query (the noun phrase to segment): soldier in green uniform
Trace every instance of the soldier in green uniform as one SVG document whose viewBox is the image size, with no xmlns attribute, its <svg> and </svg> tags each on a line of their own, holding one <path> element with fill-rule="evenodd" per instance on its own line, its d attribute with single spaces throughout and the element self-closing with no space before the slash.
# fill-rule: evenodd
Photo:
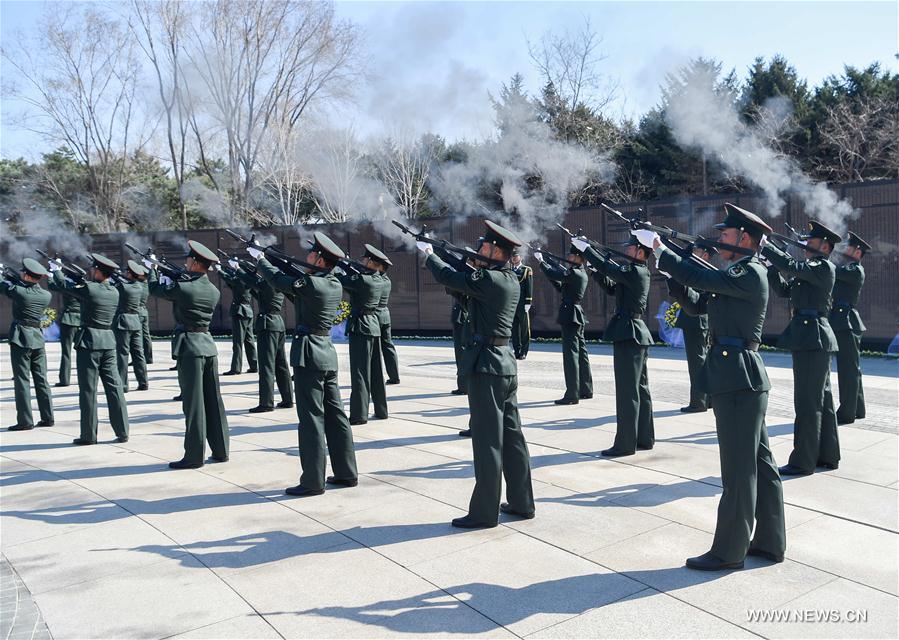
<svg viewBox="0 0 899 640">
<path fill-rule="evenodd" d="M 142 284 L 142 291 L 140 301 L 139 314 L 141 322 L 141 336 L 145 362 L 148 366 L 153 363 L 153 346 L 149 323 L 149 311 L 147 306 L 147 302 L 149 298 L 149 288 L 147 280 L 147 272 L 146 269 L 144 273 L 136 278 Z"/>
<path fill-rule="evenodd" d="M 375 248 L 370 245 L 366 244 L 365 264 L 380 273 L 382 278 L 382 292 L 377 308 L 377 316 L 380 327 L 381 338 L 380 343 L 380 349 L 387 376 L 386 385 L 394 385 L 400 383 L 397 352 L 391 336 L 391 319 L 389 307 L 389 299 L 392 289 L 392 283 L 386 272 L 393 264 L 383 252 L 374 250 L 383 257 L 384 261 L 375 257 L 370 250 Z"/>
<path fill-rule="evenodd" d="M 471 334 L 464 355 L 464 365 L 469 378 L 469 403 L 475 477 L 475 485 L 467 515 L 453 520 L 451 525 L 462 528 L 497 527 L 499 511 L 527 519 L 534 518 L 535 512 L 528 448 L 521 429 L 517 401 L 517 363 L 509 346 L 512 324 L 520 293 L 519 281 L 508 265 L 512 250 L 522 244 L 513 233 L 489 221 L 484 221 L 487 229 L 477 252 L 486 259 L 476 264 L 477 269 L 468 273 L 456 271 L 437 256 L 430 244 L 420 242 L 416 245 L 427 257 L 426 264 L 438 282 L 449 288 L 469 296 Z M 505 477 L 507 502 L 500 504 L 503 477 Z"/>
<path fill-rule="evenodd" d="M 572 264 L 568 267 L 558 264 L 551 264 L 543 259 L 542 252 L 535 252 L 534 257 L 538 260 L 541 269 L 553 285 L 562 295 L 557 320 L 561 326 L 563 363 L 566 391 L 562 398 L 554 402 L 558 405 L 571 405 L 578 404 L 580 399 L 588 399 L 593 397 L 592 375 L 584 334 L 587 321 L 581 304 L 588 282 L 588 277 L 583 265 L 583 257 L 580 250 L 571 245 L 567 259 Z"/>
<path fill-rule="evenodd" d="M 144 292 L 144 284 L 138 281 L 138 277 L 146 274 L 144 267 L 130 259 L 127 263 L 125 279 L 117 279 L 115 285 L 119 292 L 118 305 L 113 323 L 116 342 L 118 369 L 124 392 L 129 392 L 128 373 L 129 358 L 132 363 L 136 379 L 138 383 L 137 391 L 148 390 L 147 370 L 143 352 L 143 340 L 140 313 L 141 298 Z"/>
<path fill-rule="evenodd" d="M 219 261 L 216 254 L 200 243 L 190 239 L 185 268 L 188 276 L 175 281 L 151 268 L 149 276 L 150 294 L 171 301 L 183 325 L 183 330 L 179 333 L 174 346 L 186 425 L 183 459 L 169 463 L 169 467 L 175 469 L 195 469 L 204 466 L 205 442 L 209 443 L 213 461 L 226 462 L 229 458 L 229 430 L 219 386 L 217 347 L 208 329 L 220 297 L 220 291 L 208 280 L 207 271 Z"/>
<path fill-rule="evenodd" d="M 286 330 L 282 312 L 284 301 L 284 294 L 265 282 L 259 274 L 249 273 L 239 267 L 236 272 L 241 282 L 255 292 L 259 307 L 255 322 L 259 379 L 259 405 L 250 409 L 250 413 L 270 412 L 274 410 L 274 387 L 276 382 L 281 400 L 278 404 L 277 408 L 290 408 L 294 406 L 291 385 L 291 378 L 285 351 Z"/>
<path fill-rule="evenodd" d="M 248 373 L 258 372 L 258 368 L 255 339 L 253 324 L 252 289 L 246 285 L 238 275 L 239 263 L 236 259 L 231 259 L 226 267 L 220 267 L 219 272 L 223 280 L 232 292 L 232 299 L 229 311 L 232 333 L 232 358 L 229 370 L 222 374 L 227 376 L 240 374 L 242 369 L 244 347 L 246 351 L 247 361 L 249 366 Z"/>
<path fill-rule="evenodd" d="M 602 456 L 613 457 L 633 455 L 637 449 L 650 450 L 654 445 L 654 422 L 647 367 L 648 347 L 653 344 L 652 336 L 643 319 L 647 306 L 650 283 L 650 273 L 646 264 L 651 248 L 632 235 L 626 245 L 625 253 L 633 260 L 619 264 L 599 254 L 582 238 L 573 238 L 572 243 L 584 256 L 602 278 L 602 288 L 616 296 L 616 310 L 604 331 L 604 339 L 613 342 L 613 361 L 616 397 L 617 430 L 613 446 L 603 451 Z"/>
<path fill-rule="evenodd" d="M 388 418 L 388 412 L 382 367 L 380 363 L 380 325 L 378 321 L 377 308 L 381 295 L 384 280 L 378 272 L 371 273 L 335 274 L 348 294 L 351 310 L 347 325 L 349 344 L 351 389 L 350 402 L 350 425 L 358 425 L 367 424 L 370 400 L 374 405 L 374 413 L 377 418 L 384 419 Z"/>
<path fill-rule="evenodd" d="M 468 323 L 468 297 L 460 292 L 445 289 L 452 298 L 453 302 L 451 313 L 451 320 L 453 332 L 454 355 L 455 359 L 457 384 L 456 388 L 450 392 L 454 395 L 466 395 L 468 391 L 467 377 L 465 373 L 463 356 L 466 342 L 466 331 Z"/>
<path fill-rule="evenodd" d="M 721 270 L 704 269 L 664 248 L 656 238 L 654 242 L 658 268 L 682 284 L 709 293 L 706 307 L 713 343 L 703 366 L 699 380 L 701 389 L 711 397 L 718 438 L 723 490 L 719 505 L 715 534 L 710 552 L 686 560 L 687 567 L 702 570 L 742 569 L 745 555 L 759 556 L 775 562 L 783 562 L 786 543 L 782 484 L 768 441 L 765 419 L 770 383 L 759 351 L 769 291 L 764 268 L 755 255 L 746 256 L 721 248 L 721 257 L 731 266 Z M 725 221 L 715 226 L 720 230 L 719 242 L 757 252 L 764 234 L 772 231 L 757 215 L 726 203 Z"/>
<path fill-rule="evenodd" d="M 51 260 L 50 266 L 56 285 L 80 299 L 82 324 L 75 338 L 76 360 L 79 388 L 80 436 L 72 441 L 77 445 L 96 445 L 98 424 L 97 411 L 97 382 L 99 377 L 104 389 L 110 421 L 118 442 L 127 442 L 129 429 L 127 409 L 116 357 L 116 340 L 112 327 L 118 304 L 119 292 L 109 279 L 119 269 L 118 265 L 103 255 L 91 253 L 92 265 L 87 277 L 82 281 L 73 281 L 66 278 L 59 264 Z"/>
<path fill-rule="evenodd" d="M 36 426 L 52 426 L 54 422 L 51 393 L 47 375 L 46 358 L 43 333 L 40 324 L 52 295 L 38 284 L 42 278 L 48 275 L 46 269 L 34 259 L 24 258 L 18 280 L 0 280 L 0 293 L 11 299 L 13 306 L 13 321 L 9 333 L 16 413 L 16 424 L 9 427 L 10 431 L 32 430 L 34 425 L 31 406 L 30 379 L 33 379 L 41 419 Z"/>
<path fill-rule="evenodd" d="M 842 254 L 842 263 L 836 267 L 833 295 L 833 305 L 829 320 L 838 344 L 837 361 L 840 405 L 836 412 L 838 424 L 851 424 L 857 419 L 865 419 L 865 406 L 859 355 L 861 338 L 865 328 L 856 308 L 865 277 L 864 269 L 860 261 L 871 248 L 869 244 L 852 231 L 845 240 L 846 249 Z"/>
<path fill-rule="evenodd" d="M 794 448 L 787 465 L 780 468 L 781 475 L 811 475 L 818 466 L 830 469 L 838 469 L 840 454 L 837 426 L 830 381 L 831 354 L 838 350 L 837 341 L 828 321 L 835 278 L 835 265 L 826 257 L 842 237 L 819 222 L 812 220 L 809 224 L 809 235 L 803 236 L 809 248 L 823 252 L 824 256 L 807 252 L 807 260 L 798 260 L 768 243 L 762 250 L 762 255 L 773 265 L 769 271 L 769 283 L 778 295 L 789 298 L 792 318 L 779 339 L 778 346 L 792 351 L 794 386 Z"/>
<path fill-rule="evenodd" d="M 58 387 L 69 387 L 71 372 L 71 354 L 75 335 L 81 324 L 81 306 L 78 298 L 65 293 L 57 287 L 55 281 L 51 279 L 48 284 L 51 291 L 58 291 L 61 295 L 62 309 L 58 321 L 60 329 L 60 343 L 61 357 L 59 373 L 59 381 L 53 386 Z"/>
<path fill-rule="evenodd" d="M 514 250 L 512 255 L 511 264 L 512 269 L 519 281 L 521 291 L 512 330 L 512 344 L 516 359 L 524 360 L 528 355 L 531 336 L 531 327 L 529 314 L 533 298 L 533 270 L 522 262 L 520 251 Z"/>
<path fill-rule="evenodd" d="M 290 359 L 293 367 L 298 421 L 298 434 L 301 474 L 299 485 L 286 489 L 286 494 L 298 496 L 321 495 L 328 484 L 352 487 L 358 485 L 358 480 L 352 431 L 343 407 L 338 380 L 338 361 L 330 333 L 342 296 L 342 286 L 331 270 L 346 255 L 332 240 L 320 232 L 316 232 L 306 261 L 310 266 L 307 275 L 284 274 L 265 259 L 261 251 L 252 247 L 247 250 L 258 260 L 258 271 L 271 285 L 282 291 L 291 293 L 294 298 L 297 322 L 292 343 Z M 326 478 L 326 446 L 334 475 Z"/>
</svg>

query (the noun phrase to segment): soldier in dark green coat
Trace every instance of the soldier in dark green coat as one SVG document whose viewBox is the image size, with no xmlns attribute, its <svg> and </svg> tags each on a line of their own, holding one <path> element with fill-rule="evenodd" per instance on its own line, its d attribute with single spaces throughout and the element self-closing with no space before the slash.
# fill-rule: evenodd
<svg viewBox="0 0 899 640">
<path fill-rule="evenodd" d="M 650 450 L 654 445 L 654 422 L 647 367 L 648 347 L 653 344 L 652 336 L 643 319 L 647 306 L 650 283 L 650 273 L 645 263 L 651 248 L 640 242 L 634 234 L 626 244 L 625 254 L 632 259 L 619 264 L 597 253 L 584 238 L 575 238 L 571 241 L 603 279 L 602 286 L 609 293 L 615 293 L 616 309 L 604 332 L 604 339 L 613 342 L 613 358 L 616 398 L 617 429 L 613 447 L 602 451 L 602 456 L 613 457 L 633 455 L 637 449 Z"/>
<path fill-rule="evenodd" d="M 338 358 L 331 340 L 330 332 L 342 298 L 342 286 L 331 270 L 346 255 L 324 234 L 316 232 L 306 261 L 310 266 L 308 275 L 284 274 L 265 259 L 261 251 L 251 247 L 251 254 L 258 259 L 258 271 L 275 288 L 293 295 L 297 320 L 290 355 L 294 376 L 298 422 L 298 433 L 301 474 L 299 485 L 285 489 L 290 496 L 322 495 L 326 484 L 352 487 L 358 485 L 358 480 L 352 432 L 348 419 L 343 409 L 338 380 Z M 326 447 L 334 475 L 326 478 Z"/>
<path fill-rule="evenodd" d="M 773 265 L 769 270 L 769 283 L 778 295 L 789 298 L 792 319 L 780 337 L 778 346 L 792 351 L 794 386 L 794 448 L 788 464 L 780 468 L 781 475 L 811 475 L 818 466 L 830 469 L 838 468 L 840 457 L 837 423 L 830 382 L 831 354 L 838 350 L 837 341 L 828 321 L 835 278 L 835 266 L 827 257 L 841 237 L 818 221 L 810 221 L 809 226 L 810 233 L 804 238 L 811 249 L 823 252 L 825 256 L 808 252 L 807 260 L 797 260 L 769 243 L 762 250 L 762 255 Z"/>
<path fill-rule="evenodd" d="M 571 263 L 569 267 L 544 261 L 541 252 L 535 252 L 534 257 L 538 260 L 541 269 L 553 285 L 562 295 L 557 320 L 561 327 L 563 366 L 566 388 L 564 397 L 554 402 L 558 405 L 571 405 L 578 404 L 580 399 L 589 399 L 593 397 L 592 375 L 584 334 L 587 321 L 581 304 L 588 282 L 588 277 L 583 265 L 583 257 L 578 249 L 572 245 L 567 260 Z"/>
<path fill-rule="evenodd" d="M 450 392 L 454 395 L 466 395 L 468 391 L 468 385 L 464 365 L 464 349 L 467 342 L 468 310 L 468 297 L 460 292 L 451 290 L 447 288 L 446 292 L 452 297 L 453 303 L 451 311 L 451 316 L 457 384 L 456 388 Z"/>
<path fill-rule="evenodd" d="M 81 324 L 81 307 L 79 299 L 74 296 L 66 294 L 57 287 L 55 281 L 51 279 L 49 283 L 50 290 L 59 292 L 61 296 L 62 308 L 57 322 L 60 328 L 60 343 L 61 357 L 59 373 L 59 381 L 53 386 L 58 387 L 65 387 L 70 384 L 71 368 L 71 356 L 75 335 Z"/>
<path fill-rule="evenodd" d="M 511 264 L 512 269 L 519 281 L 520 287 L 520 295 L 512 330 L 512 344 L 516 359 L 523 360 L 527 357 L 531 338 L 531 326 L 529 314 L 533 298 L 533 270 L 528 266 L 523 264 L 519 251 L 515 250 L 512 255 Z"/>
<path fill-rule="evenodd" d="M 366 244 L 366 257 L 368 266 L 378 271 L 382 277 L 382 291 L 377 310 L 377 315 L 380 327 L 381 337 L 380 342 L 382 359 L 387 376 L 386 385 L 394 385 L 400 383 L 398 367 L 398 356 L 395 346 L 392 341 L 391 328 L 391 319 L 389 307 L 389 300 L 392 289 L 392 283 L 386 272 L 393 264 L 386 255 L 379 251 L 386 261 L 382 262 L 372 256 L 368 250 L 371 245 Z"/>
<path fill-rule="evenodd" d="M 464 528 L 497 527 L 499 511 L 527 519 L 534 518 L 535 512 L 528 448 L 521 429 L 517 401 L 517 363 L 509 346 L 512 324 L 520 293 L 518 280 L 508 264 L 512 249 L 522 244 L 513 233 L 487 220 L 487 229 L 477 252 L 485 259 L 479 260 L 474 271 L 466 273 L 456 271 L 437 256 L 430 244 L 419 242 L 417 246 L 427 257 L 426 264 L 438 282 L 449 288 L 468 295 L 471 333 L 464 357 L 464 365 L 469 377 L 469 403 L 475 477 L 475 485 L 467 515 L 452 521 L 453 526 Z M 506 482 L 507 502 L 500 504 L 503 476 Z"/>
<path fill-rule="evenodd" d="M 41 264 L 30 258 L 24 258 L 18 280 L 0 280 L 0 293 L 11 299 L 13 306 L 13 320 L 9 334 L 16 412 L 16 424 L 9 427 L 10 431 L 30 430 L 34 428 L 31 406 L 30 379 L 33 379 L 41 418 L 37 426 L 52 426 L 54 422 L 51 393 L 47 375 L 46 358 L 43 333 L 40 324 L 52 295 L 38 284 L 48 274 Z"/>
<path fill-rule="evenodd" d="M 718 570 L 742 568 L 746 554 L 759 556 L 775 562 L 782 562 L 786 545 L 784 510 L 781 479 L 768 443 L 765 419 L 770 383 L 758 348 L 761 340 L 769 291 L 765 270 L 755 255 L 746 256 L 721 248 L 721 256 L 731 266 L 721 270 L 704 269 L 664 248 L 656 239 L 654 243 L 658 267 L 680 283 L 708 293 L 706 305 L 713 343 L 699 376 L 700 388 L 711 396 L 718 438 L 723 490 L 719 505 L 715 534 L 710 552 L 686 560 L 687 567 L 703 570 Z M 756 251 L 764 234 L 772 230 L 756 215 L 726 203 L 726 219 L 716 227 L 720 229 L 719 242 Z"/>
<path fill-rule="evenodd" d="M 127 264 L 125 279 L 117 279 L 115 285 L 119 292 L 118 306 L 113 324 L 116 342 L 118 369 L 124 392 L 129 392 L 128 373 L 129 358 L 133 366 L 135 377 L 138 383 L 137 391 L 148 390 L 147 370 L 143 352 L 143 340 L 140 313 L 141 299 L 146 285 L 138 281 L 139 276 L 146 274 L 145 268 L 130 259 Z"/>
<path fill-rule="evenodd" d="M 149 287 L 147 281 L 147 273 L 145 269 L 144 274 L 137 277 L 142 286 L 142 292 L 140 301 L 139 314 L 141 321 L 141 336 L 145 362 L 148 366 L 153 363 L 152 337 L 150 332 L 149 319 L 149 311 L 147 306 L 147 302 L 149 298 Z"/>
<path fill-rule="evenodd" d="M 350 425 L 358 425 L 367 424 L 370 400 L 374 405 L 374 413 L 377 418 L 384 419 L 388 418 L 388 412 L 380 352 L 380 325 L 378 321 L 377 308 L 383 287 L 383 277 L 378 273 L 374 272 L 370 274 L 336 274 L 349 298 L 351 310 L 347 325 L 349 344 L 351 388 L 350 405 Z"/>
<path fill-rule="evenodd" d="M 219 272 L 223 280 L 233 293 L 229 313 L 231 319 L 232 341 L 232 356 L 230 369 L 221 375 L 237 375 L 241 373 L 243 364 L 243 353 L 245 348 L 249 367 L 248 373 L 258 372 L 258 366 L 253 325 L 252 289 L 245 284 L 238 275 L 239 263 L 236 259 L 231 259 L 226 267 L 221 267 Z"/>
<path fill-rule="evenodd" d="M 184 326 L 174 344 L 186 428 L 184 442 L 184 454 L 183 459 L 169 463 L 169 467 L 175 469 L 194 469 L 204 466 L 205 442 L 209 443 L 213 461 L 226 462 L 229 458 L 229 430 L 219 385 L 217 347 L 208 329 L 220 297 L 220 292 L 209 280 L 207 273 L 211 266 L 219 262 L 216 254 L 200 243 L 191 239 L 185 266 L 188 275 L 175 282 L 151 268 L 149 277 L 150 294 L 171 301 Z"/>
<path fill-rule="evenodd" d="M 872 247 L 852 231 L 845 241 L 846 249 L 842 255 L 842 263 L 836 267 L 833 295 L 833 305 L 829 320 L 838 344 L 837 361 L 840 405 L 836 412 L 838 424 L 851 424 L 857 419 L 864 419 L 866 413 L 860 365 L 860 345 L 865 326 L 856 308 L 865 277 L 864 269 L 861 264 L 861 260 Z"/>
<path fill-rule="evenodd" d="M 290 371 L 287 362 L 285 347 L 286 335 L 285 323 L 282 314 L 284 295 L 265 282 L 259 274 L 249 273 L 240 267 L 236 271 L 238 277 L 246 286 L 255 291 L 259 309 L 255 322 L 259 376 L 259 405 L 250 409 L 250 413 L 270 412 L 274 410 L 274 387 L 276 382 L 281 400 L 278 404 L 277 408 L 293 408 L 293 400 Z"/>
<path fill-rule="evenodd" d="M 87 278 L 82 281 L 73 281 L 66 278 L 59 264 L 51 260 L 50 266 L 56 285 L 80 299 L 82 324 L 75 338 L 76 359 L 79 385 L 80 437 L 73 440 L 75 445 L 91 445 L 97 443 L 97 386 L 98 376 L 103 385 L 110 421 L 118 442 L 127 442 L 129 429 L 127 409 L 116 357 L 116 341 L 112 327 L 119 299 L 119 292 L 109 279 L 118 269 L 118 265 L 103 255 L 93 253 L 89 255 L 93 262 Z"/>
</svg>

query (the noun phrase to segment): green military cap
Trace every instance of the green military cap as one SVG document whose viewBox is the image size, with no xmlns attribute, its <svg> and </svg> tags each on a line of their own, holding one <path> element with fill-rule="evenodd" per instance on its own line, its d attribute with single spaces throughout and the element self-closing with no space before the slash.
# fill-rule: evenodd
<svg viewBox="0 0 899 640">
<path fill-rule="evenodd" d="M 311 249 L 319 253 L 323 257 L 331 262 L 336 262 L 346 257 L 345 253 L 336 243 L 323 233 L 319 232 L 314 232 L 312 241 L 310 240 Z"/>
<path fill-rule="evenodd" d="M 207 247 L 201 243 L 195 240 L 189 240 L 188 243 L 189 251 L 188 256 L 193 257 L 209 264 L 214 264 L 219 262 L 219 259 L 215 252 L 212 251 Z"/>
<path fill-rule="evenodd" d="M 568 253 L 576 255 L 582 255 L 582 253 L 574 244 L 570 244 L 569 248 L 568 249 Z"/>
<path fill-rule="evenodd" d="M 866 253 L 872 249 L 871 245 L 864 240 L 859 236 L 853 232 L 848 232 L 848 237 L 844 241 L 850 246 L 859 248 Z"/>
<path fill-rule="evenodd" d="M 809 231 L 801 236 L 802 240 L 807 240 L 811 238 L 820 238 L 828 242 L 832 245 L 838 244 L 842 239 L 840 235 L 817 220 L 809 220 L 807 227 Z"/>
<path fill-rule="evenodd" d="M 377 261 L 387 266 L 392 266 L 393 264 L 385 254 L 370 244 L 365 244 L 365 256 L 369 258 Z"/>
<path fill-rule="evenodd" d="M 92 261 L 92 266 L 95 267 L 108 274 L 112 274 L 119 269 L 119 265 L 114 262 L 102 254 L 94 253 L 90 253 L 89 256 Z"/>
<path fill-rule="evenodd" d="M 726 218 L 720 223 L 713 226 L 717 229 L 734 228 L 739 229 L 747 233 L 752 237 L 759 238 L 773 231 L 770 226 L 763 221 L 760 217 L 753 213 L 729 203 L 725 203 Z"/>
<path fill-rule="evenodd" d="M 146 269 L 141 265 L 133 260 L 127 260 L 127 269 L 137 276 L 141 276 L 146 274 Z"/>
<path fill-rule="evenodd" d="M 22 262 L 22 270 L 31 275 L 40 278 L 48 275 L 47 270 L 38 261 L 31 258 L 24 258 Z"/>
<path fill-rule="evenodd" d="M 511 231 L 489 220 L 485 220 L 486 231 L 481 242 L 487 242 L 509 250 L 511 250 L 522 245 L 522 241 Z"/>
<path fill-rule="evenodd" d="M 516 256 L 520 256 L 520 250 L 517 248 L 513 248 L 511 252 L 512 257 Z"/>
</svg>

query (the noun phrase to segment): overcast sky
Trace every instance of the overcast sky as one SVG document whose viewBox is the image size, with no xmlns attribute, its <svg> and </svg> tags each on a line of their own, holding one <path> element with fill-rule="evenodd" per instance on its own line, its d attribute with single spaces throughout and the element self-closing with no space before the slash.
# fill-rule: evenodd
<svg viewBox="0 0 899 640">
<path fill-rule="evenodd" d="M 482 137 L 493 128 L 488 96 L 517 71 L 525 76 L 528 91 L 537 92 L 540 84 L 527 54 L 527 39 L 536 40 L 546 30 L 578 29 L 586 15 L 604 39 L 605 72 L 620 83 L 620 99 L 614 107 L 616 115 L 639 115 L 657 103 L 663 76 L 697 55 L 721 59 L 726 69 L 735 68 L 742 77 L 755 57 L 783 54 L 812 85 L 839 71 L 847 64 L 862 66 L 878 60 L 887 69 L 897 70 L 899 15 L 897 0 L 878 2 L 348 2 L 337 2 L 338 13 L 363 27 L 372 76 L 369 85 L 358 88 L 358 99 L 339 113 L 341 121 L 354 123 L 359 132 L 372 133 L 398 122 L 407 127 L 437 132 L 451 139 Z M 53 145 L 33 134 L 10 127 L 8 116 L 20 106 L 4 100 L 0 152 L 4 157 L 23 156 L 33 159 Z M 47 3 L 1 0 L 0 7 L 3 46 L 8 49 L 17 30 L 32 31 Z M 3 63 L 3 81 L 11 78 L 8 64 Z"/>
</svg>

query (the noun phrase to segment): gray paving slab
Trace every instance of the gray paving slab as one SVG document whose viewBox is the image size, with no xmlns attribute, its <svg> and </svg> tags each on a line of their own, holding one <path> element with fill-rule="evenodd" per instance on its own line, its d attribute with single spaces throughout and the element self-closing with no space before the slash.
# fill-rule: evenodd
<svg viewBox="0 0 899 640">
<path fill-rule="evenodd" d="M 277 639 L 282 637 L 263 617 L 257 614 L 239 616 L 226 620 L 208 625 L 174 636 L 173 638 L 188 640 L 234 640 L 257 639 Z"/>
</svg>

